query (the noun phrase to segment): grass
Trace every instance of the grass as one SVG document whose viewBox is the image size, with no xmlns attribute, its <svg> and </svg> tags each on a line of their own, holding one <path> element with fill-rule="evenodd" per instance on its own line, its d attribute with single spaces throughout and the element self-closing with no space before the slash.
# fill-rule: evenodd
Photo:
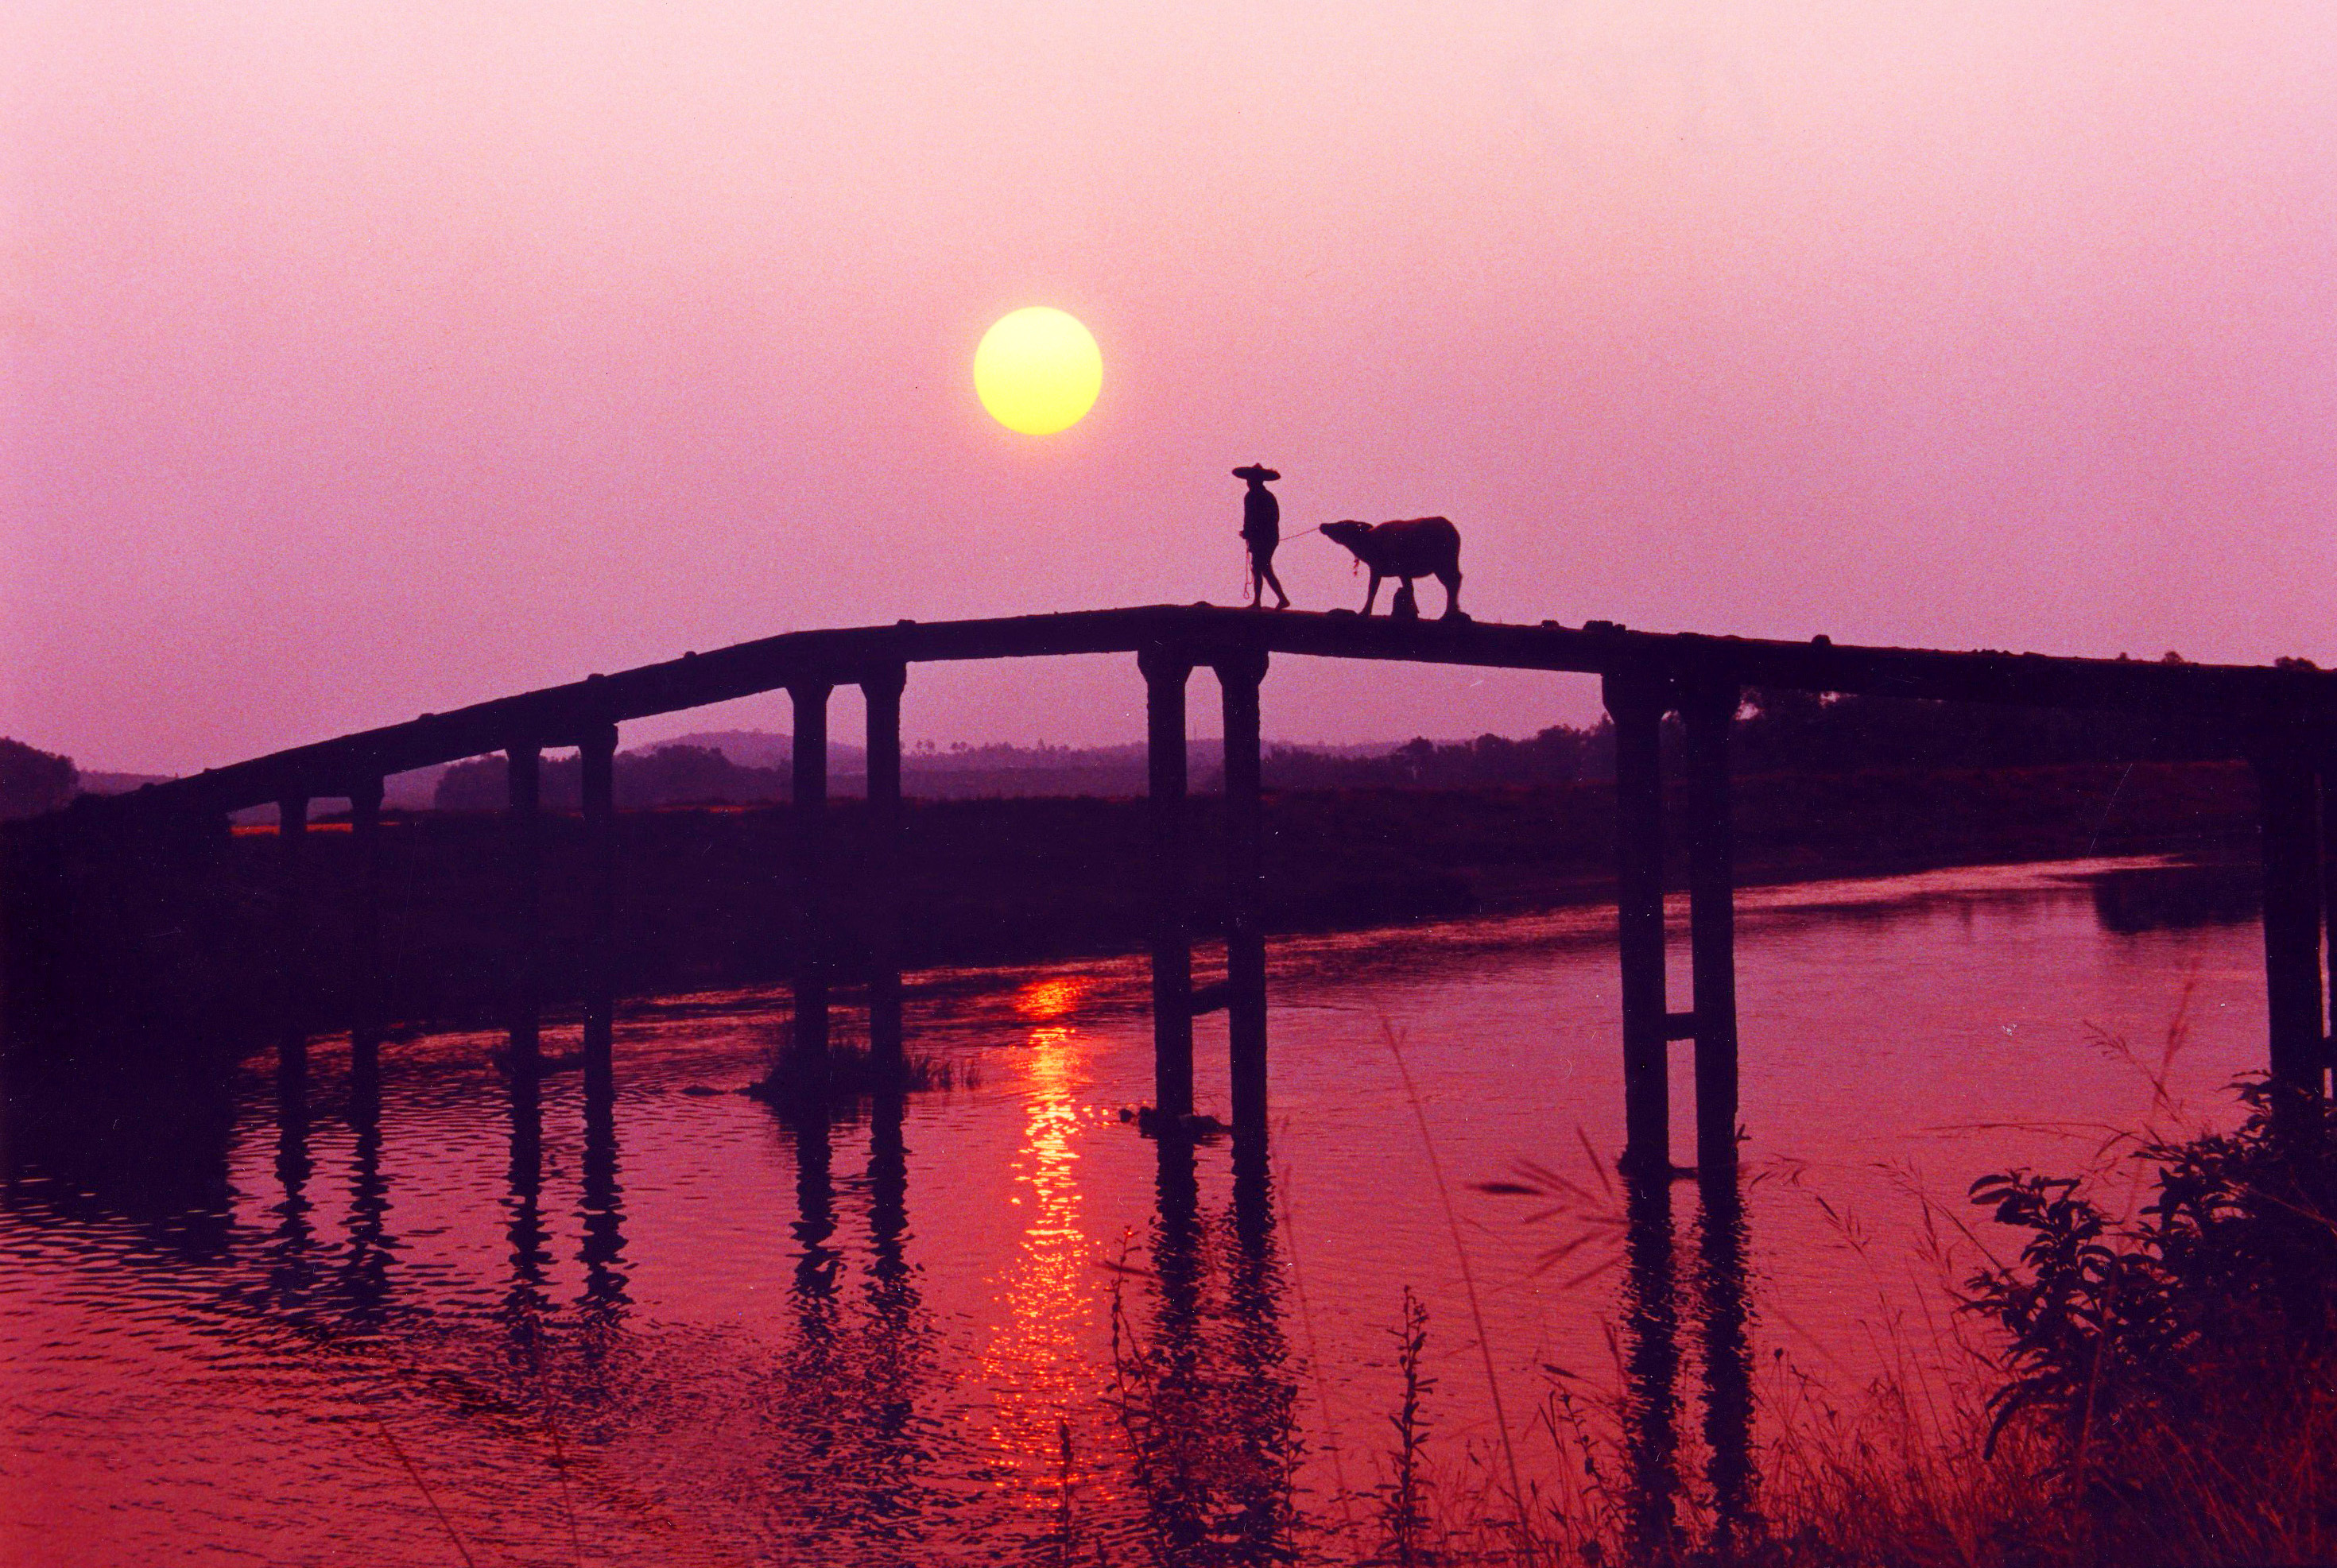
<svg viewBox="0 0 2337 1568">
<path fill-rule="evenodd" d="M 979 1086 L 978 1074 L 973 1067 L 948 1057 L 908 1050 L 888 1061 L 856 1042 L 832 1042 L 825 1052 L 814 1054 L 787 1048 L 774 1052 L 765 1076 L 744 1090 L 751 1096 L 781 1105 L 829 1103 L 892 1095 Z"/>
<path fill-rule="evenodd" d="M 1380 1485 L 1378 1515 L 1387 1558 L 1399 1568 L 1415 1568 L 1424 1556 L 1429 1519 L 1424 1506 L 1427 1480 L 1424 1459 L 1430 1427 L 1423 1407 L 1437 1380 L 1423 1370 L 1428 1316 L 1425 1309 L 1407 1286 L 1402 1297 L 1402 1321 L 1393 1332 L 1397 1341 L 1402 1395 L 1396 1410 L 1389 1418 L 1394 1436 L 1387 1477 Z"/>
<path fill-rule="evenodd" d="M 1745 1474 L 1730 1476 L 1713 1425 L 1649 1449 L 1648 1406 L 1632 1383 L 1648 1320 L 1627 1321 L 1615 1336 L 1616 1387 L 1599 1396 L 1553 1369 L 1532 1414 L 1517 1430 L 1454 1446 L 1439 1437 L 1429 1314 L 1404 1290 L 1375 1481 L 1290 1521 L 1271 1549 L 1251 1556 L 1197 1553 L 1198 1539 L 1149 1541 L 1152 1562 L 1292 1562 L 1341 1568 L 1523 1565 L 1575 1568 L 2103 1568 L 2137 1563 L 2225 1566 L 2337 1562 L 2337 1112 L 2327 1100 L 2241 1082 L 2237 1127 L 2190 1123 L 2167 1085 L 2187 1030 L 2187 1005 L 2154 1056 L 2098 1035 L 2099 1047 L 2136 1067 L 2151 1086 L 2140 1126 L 2061 1129 L 2097 1140 L 2077 1174 L 1998 1171 L 1974 1183 L 1964 1205 L 1923 1199 L 1915 1251 L 1960 1302 L 1949 1316 L 1885 1314 L 1873 1374 L 1843 1387 L 1780 1349 L 1745 1377 L 1759 1424 L 1745 1423 Z M 1181 1386 L 1129 1313 L 1114 1279 L 1112 1396 L 1141 1492 L 1202 1509 L 1225 1483 L 1222 1431 L 1241 1427 L 1239 1388 Z M 1666 1205 L 1650 1251 L 1648 1198 L 1522 1166 L 1518 1178 L 1482 1190 L 1530 1200 L 1566 1232 L 1542 1263 L 1576 1284 L 1617 1268 L 1633 1271 L 1626 1304 L 1654 1278 L 1669 1292 L 1675 1237 Z M 1697 1292 L 1731 1264 L 1714 1222 L 1736 1211 L 1726 1189 L 1702 1194 Z M 1711 1297 L 1703 1297 L 1706 1406 L 1714 1399 Z M 1878 1243 L 1843 1213 L 1837 1233 L 1861 1253 Z M 1297 1456 L 1283 1449 L 1280 1485 L 1292 1489 Z"/>
<path fill-rule="evenodd" d="M 1972 1201 L 2027 1241 L 2017 1257 L 1987 1264 L 1963 1284 L 1961 1320 L 1934 1326 L 1930 1346 L 1899 1347 L 1887 1372 L 1844 1398 L 1781 1356 L 1761 1390 L 1769 1435 L 1758 1456 L 1758 1511 L 1745 1531 L 1723 1530 L 1711 1495 L 1684 1492 L 1678 1528 L 1655 1539 L 1637 1533 L 1609 1479 L 1628 1470 L 1627 1411 L 1617 1398 L 1596 1429 L 1561 1388 L 1537 1425 L 1557 1460 L 1572 1447 L 1571 1488 L 1521 1510 L 1481 1466 L 1452 1475 L 1429 1504 L 1433 1554 L 1405 1547 L 1403 1562 L 1600 1563 L 1763 1568 L 2083 1568 L 2124 1563 L 2244 1564 L 2337 1562 L 2337 1115 L 2322 1098 L 2286 1099 L 2258 1082 L 2238 1087 L 2246 1115 L 2236 1131 L 2129 1134 L 2092 1172 L 2076 1177 L 2000 1172 L 1973 1183 Z M 1410 1474 L 1423 1462 L 1412 1434 L 1415 1391 L 1408 1378 L 1397 1398 L 1398 1462 Z"/>
<path fill-rule="evenodd" d="M 1158 1272 L 1131 1266 L 1125 1256 L 1113 1267 L 1110 1299 L 1111 1383 L 1105 1398 L 1122 1440 L 1137 1516 L 1117 1556 L 1100 1540 L 1092 1544 L 1099 1562 L 1148 1561 L 1163 1568 L 1227 1568 L 1294 1561 L 1301 1522 L 1296 1487 L 1301 1453 L 1295 1387 L 1255 1342 L 1250 1320 L 1208 1286 L 1210 1276 L 1224 1275 L 1230 1292 L 1241 1270 L 1224 1237 L 1197 1224 L 1166 1248 L 1171 1257 Z M 1135 1278 L 1149 1281 L 1156 1293 L 1155 1311 L 1145 1324 L 1129 1309 L 1124 1286 Z"/>
</svg>

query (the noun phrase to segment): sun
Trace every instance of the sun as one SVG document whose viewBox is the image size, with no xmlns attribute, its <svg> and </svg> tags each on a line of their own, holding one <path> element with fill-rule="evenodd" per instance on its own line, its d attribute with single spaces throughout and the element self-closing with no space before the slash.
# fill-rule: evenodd
<svg viewBox="0 0 2337 1568">
<path fill-rule="evenodd" d="M 1046 307 L 1031 307 L 1011 312 L 991 326 L 977 347 L 973 366 L 975 390 L 985 409 L 1002 425 L 1028 435 L 1054 433 L 1077 423 L 1094 404 L 1101 386 L 1101 356 L 1094 337 L 1080 321 L 1064 311 Z"/>
</svg>

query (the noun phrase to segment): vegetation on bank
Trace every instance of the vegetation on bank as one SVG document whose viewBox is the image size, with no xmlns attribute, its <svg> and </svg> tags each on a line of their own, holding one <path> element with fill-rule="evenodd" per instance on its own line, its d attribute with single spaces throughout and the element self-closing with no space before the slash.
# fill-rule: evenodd
<svg viewBox="0 0 2337 1568">
<path fill-rule="evenodd" d="M 1849 774 L 1869 770 L 1990 770 L 2218 759 L 2233 755 L 2232 740 L 2212 716 L 2160 712 L 2033 709 L 1860 695 L 1833 696 L 1759 687 L 1749 693 L 1731 743 L 1737 770 L 1746 774 Z M 1273 745 L 1262 759 L 1268 789 L 1452 790 L 1609 782 L 1614 774 L 1613 726 L 1604 718 L 1586 726 L 1554 725 L 1516 739 L 1493 734 L 1450 743 L 1417 737 L 1399 746 Z M 1138 794 L 1145 788 L 1148 763 L 1141 745 L 1080 747 L 959 746 L 912 749 L 902 757 L 904 794 L 935 799 Z M 728 733 L 618 754 L 612 784 L 620 807 L 643 808 L 689 803 L 771 803 L 789 800 L 792 784 L 785 737 Z M 494 810 L 507 799 L 505 760 L 497 754 L 453 765 L 437 780 L 433 803 L 440 810 Z M 580 798 L 581 767 L 572 753 L 546 756 L 540 784 L 546 803 L 572 810 Z M 834 794 L 862 793 L 865 755 L 831 742 Z M 1221 745 L 1203 739 L 1191 745 L 1192 774 L 1206 791 L 1222 780 Z M 1664 725 L 1663 745 L 1677 761 L 1684 735 L 1676 715 Z"/>
<path fill-rule="evenodd" d="M 1347 1455 L 1346 1491 L 1304 1513 L 1296 1505 L 1297 1452 L 1286 1407 L 1251 1411 L 1256 1390 L 1199 1388 L 1174 1381 L 1116 1281 L 1111 1404 L 1149 1502 L 1132 1537 L 1082 1538 L 1066 1509 L 1066 1561 L 1168 1564 L 1305 1563 L 1334 1568 L 2119 1568 L 2141 1563 L 2212 1567 L 2337 1562 L 2337 1113 L 2316 1097 L 2276 1106 L 2263 1084 L 2241 1086 L 2245 1117 L 2235 1130 L 2125 1139 L 2132 1152 L 2078 1177 L 2008 1170 L 1973 1183 L 1970 1201 L 2014 1238 L 2012 1248 L 1963 1281 L 1961 1317 L 1927 1357 L 1902 1349 L 1898 1367 L 1862 1390 L 1830 1390 L 1779 1356 L 1757 1398 L 1764 1408 L 1751 1476 L 1733 1500 L 1716 1495 L 1720 1473 L 1691 1442 L 1659 1454 L 1667 1479 L 1653 1477 L 1628 1397 L 1589 1409 L 1560 1376 L 1516 1438 L 1537 1460 L 1522 1497 L 1486 1446 L 1442 1435 L 1423 1356 L 1433 1328 L 1406 1291 L 1384 1428 L 1373 1456 Z M 1214 1393 L 1212 1410 L 1189 1408 L 1196 1393 Z"/>
<path fill-rule="evenodd" d="M 1733 766 L 1745 776 L 1849 774 L 1873 770 L 1954 772 L 2216 760 L 2235 755 L 2233 739 L 2217 716 L 2154 711 L 2085 710 L 2000 706 L 1868 695 L 1825 696 L 1786 689 L 1749 690 L 1730 739 Z M 1491 735 L 1446 744 L 1418 737 L 1382 755 L 1334 755 L 1303 748 L 1277 748 L 1266 758 L 1265 778 L 1271 788 L 1460 788 L 1609 781 L 1614 773 L 1612 723 L 1603 719 L 1589 726 L 1553 726 L 1521 739 Z M 1684 748 L 1684 732 L 1677 715 L 1666 719 L 1661 735 L 1667 765 L 1676 764 Z"/>
<path fill-rule="evenodd" d="M 2153 764 L 1963 773 L 1928 771 L 1743 778 L 1736 794 L 1740 883 L 1894 872 L 1941 865 L 2165 852 L 2211 857 L 2246 842 L 2254 828 L 2254 783 L 2241 764 Z M 1276 931 L 1338 930 L 1549 908 L 1611 897 L 1612 795 L 1604 784 L 1447 790 L 1360 789 L 1273 793 L 1266 802 L 1266 921 Z M 911 802 L 904 813 L 900 954 L 908 967 L 1021 962 L 1141 949 L 1149 931 L 1149 816 L 1144 801 L 1079 798 Z M 789 977 L 815 931 L 807 913 L 798 826 L 785 807 L 626 812 L 618 816 L 620 988 L 634 996 L 769 983 Z M 509 1005 L 513 858 L 502 813 L 439 813 L 386 818 L 381 920 L 392 1019 L 495 1022 Z M 196 920 L 164 923 L 200 935 L 254 990 L 249 959 L 279 948 L 282 898 L 275 835 L 242 831 L 225 845 L 222 888 Z M 309 835 L 306 959 L 322 1017 L 337 1017 L 347 992 L 353 839 L 330 820 Z M 546 818 L 544 998 L 555 1005 L 578 997 L 588 930 L 587 861 L 582 820 L 556 813 Z M 818 932 L 846 985 L 864 971 L 873 914 L 865 881 L 867 816 L 859 802 L 832 802 L 823 853 L 831 881 Z M 1220 804 L 1195 800 L 1188 838 L 1192 929 L 1204 940 L 1223 920 Z"/>
<path fill-rule="evenodd" d="M 908 1050 L 887 1061 L 860 1041 L 836 1041 L 816 1055 L 798 1051 L 783 1043 L 769 1053 L 764 1074 L 742 1091 L 785 1111 L 826 1111 L 850 1101 L 979 1085 L 979 1072 L 952 1057 Z"/>
</svg>

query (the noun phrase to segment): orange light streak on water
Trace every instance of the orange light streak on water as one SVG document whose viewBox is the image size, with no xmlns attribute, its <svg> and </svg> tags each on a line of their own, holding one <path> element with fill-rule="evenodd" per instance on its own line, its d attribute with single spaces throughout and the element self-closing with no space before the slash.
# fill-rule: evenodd
<svg viewBox="0 0 2337 1568">
<path fill-rule="evenodd" d="M 1028 982 L 1016 992 L 1012 1005 L 1018 1017 L 1033 1021 L 1052 1020 L 1069 1016 L 1096 987 L 1097 981 L 1085 976 L 1053 976 Z"/>
<path fill-rule="evenodd" d="M 1027 1508 L 1057 1507 L 1064 1477 L 1063 1435 L 1068 1424 L 1073 1446 L 1071 1477 L 1075 1487 L 1098 1473 L 1097 1384 L 1091 1348 L 1105 1328 L 1095 1245 L 1082 1227 L 1083 1195 L 1079 1180 L 1081 1139 L 1100 1123 L 1100 1114 L 1083 1101 L 1091 1081 L 1091 1042 L 1077 1029 L 1059 1024 L 1030 1028 L 1021 1057 L 1027 1120 L 1011 1166 L 1009 1203 L 1023 1211 L 1021 1234 L 996 1297 L 1008 1305 L 1008 1317 L 977 1360 L 983 1375 L 998 1389 L 990 1435 L 1006 1471 L 999 1485 Z M 1083 978 L 1034 981 L 1014 998 L 1019 1015 L 1061 1016 L 1092 986 Z"/>
</svg>

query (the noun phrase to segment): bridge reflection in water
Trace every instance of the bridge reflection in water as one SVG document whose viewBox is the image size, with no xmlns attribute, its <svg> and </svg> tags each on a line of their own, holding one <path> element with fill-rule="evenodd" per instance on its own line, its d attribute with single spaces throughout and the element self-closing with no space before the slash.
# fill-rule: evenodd
<svg viewBox="0 0 2337 1568">
<path fill-rule="evenodd" d="M 764 1110 L 781 1183 L 729 1201 L 740 1226 L 764 1228 L 785 1327 L 774 1344 L 713 1359 L 639 1317 L 623 1169 L 627 1115 L 659 1112 L 660 1094 L 523 1072 L 504 1076 L 497 1267 L 461 1281 L 411 1262 L 383 1146 L 409 1081 L 385 1089 L 372 1051 L 286 1041 L 269 1089 L 247 1099 L 242 1125 L 268 1135 L 260 1230 L 232 1223 L 228 1175 L 235 1122 L 152 1104 L 142 1122 L 58 1113 L 73 1081 L 10 1085 L 10 1130 L 48 1129 L 12 1142 L 11 1217 L 64 1230 L 129 1216 L 158 1235 L 211 1238 L 198 1273 L 183 1250 L 151 1251 L 144 1265 L 200 1282 L 224 1335 L 293 1331 L 324 1367 L 349 1365 L 493 1428 L 533 1456 L 464 1505 L 502 1507 L 498 1486 L 521 1485 L 552 1537 L 563 1509 L 600 1521 L 681 1518 L 674 1487 L 697 1487 L 757 1548 L 861 1562 L 992 1530 L 1033 1548 L 1156 1553 L 1168 1562 L 1274 1563 L 1336 1522 L 1281 1229 L 1269 1148 L 1253 1141 L 1198 1144 L 1180 1130 L 1151 1140 L 1152 1212 L 1120 1258 L 1116 1290 L 1098 1291 L 1096 1263 L 1113 1255 L 1081 1181 L 1084 1043 L 1037 993 L 1023 1009 L 1020 1241 L 1000 1281 L 1004 1319 L 971 1361 L 999 1395 L 972 1432 L 963 1417 L 966 1357 L 929 1307 L 912 1245 L 914 1149 L 904 1096 Z M 1742 1534 L 1754 1516 L 1745 1222 L 1734 1181 L 1629 1181 L 1623 1189 L 1625 1500 L 1633 1545 L 1648 1553 Z M 547 1140 L 547 1105 L 582 1108 L 581 1141 Z M 151 1155 L 134 1176 L 112 1157 L 126 1136 Z M 1675 1193 L 1694 1195 L 1692 1234 L 1680 1234 Z M 109 1135 L 94 1144 L 57 1131 L 103 1123 Z"/>
</svg>

